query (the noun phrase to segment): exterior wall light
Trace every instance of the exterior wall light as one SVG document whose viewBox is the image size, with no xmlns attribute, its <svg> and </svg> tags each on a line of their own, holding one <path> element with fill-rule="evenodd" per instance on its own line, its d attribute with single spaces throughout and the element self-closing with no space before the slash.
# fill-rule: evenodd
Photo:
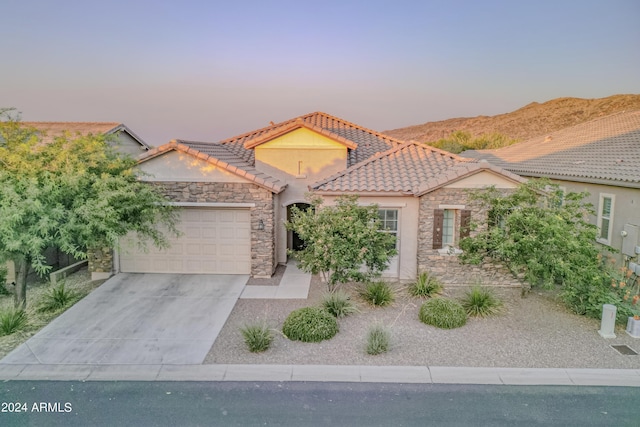
<svg viewBox="0 0 640 427">
<path fill-rule="evenodd" d="M 260 231 L 264 231 L 265 227 L 265 225 L 262 219 L 260 219 L 258 225 L 258 230 Z"/>
</svg>

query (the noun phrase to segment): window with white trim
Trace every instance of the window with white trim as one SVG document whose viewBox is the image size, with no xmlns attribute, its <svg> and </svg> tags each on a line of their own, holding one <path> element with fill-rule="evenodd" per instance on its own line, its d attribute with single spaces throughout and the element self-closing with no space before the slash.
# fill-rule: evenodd
<svg viewBox="0 0 640 427">
<path fill-rule="evenodd" d="M 615 202 L 615 195 L 600 192 L 597 222 L 598 230 L 597 241 L 602 244 L 611 245 L 611 241 L 613 229 L 614 206 Z"/>
<path fill-rule="evenodd" d="M 378 213 L 381 223 L 381 231 L 391 234 L 395 237 L 395 241 L 394 248 L 398 247 L 397 246 L 398 236 L 398 209 L 379 209 Z"/>
</svg>

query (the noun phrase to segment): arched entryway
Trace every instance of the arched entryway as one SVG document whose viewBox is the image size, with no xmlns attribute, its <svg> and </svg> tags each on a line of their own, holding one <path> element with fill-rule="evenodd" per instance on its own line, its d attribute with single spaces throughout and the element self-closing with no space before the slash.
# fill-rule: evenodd
<svg viewBox="0 0 640 427">
<path fill-rule="evenodd" d="M 304 242 L 298 235 L 298 234 L 291 230 L 288 230 L 287 235 L 287 249 L 294 250 L 300 250 L 304 248 Z M 292 215 L 291 208 L 294 206 L 301 210 L 306 210 L 312 207 L 307 203 L 294 203 L 287 206 L 287 221 L 290 221 L 292 219 Z"/>
</svg>

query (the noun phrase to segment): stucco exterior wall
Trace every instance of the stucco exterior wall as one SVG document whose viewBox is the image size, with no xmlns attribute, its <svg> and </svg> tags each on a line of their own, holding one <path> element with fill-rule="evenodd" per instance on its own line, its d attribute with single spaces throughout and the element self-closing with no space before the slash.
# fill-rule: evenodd
<svg viewBox="0 0 640 427">
<path fill-rule="evenodd" d="M 603 245 L 603 249 L 612 248 L 618 251 L 621 251 L 624 239 L 630 238 L 630 236 L 622 238 L 621 234 L 625 224 L 631 224 L 640 227 L 640 189 L 610 186 L 597 184 L 581 183 L 559 180 L 553 180 L 553 182 L 570 192 L 588 192 L 590 195 L 583 200 L 592 204 L 596 213 L 596 215 L 590 218 L 590 222 L 597 225 L 597 213 L 599 205 L 600 194 L 613 194 L 615 197 L 613 215 L 613 223 L 611 241 L 611 245 Z M 612 255 L 620 265 L 623 261 L 623 254 L 619 252 Z M 640 240 L 634 244 L 640 246 Z"/>
<path fill-rule="evenodd" d="M 112 144 L 119 152 L 125 153 L 130 155 L 135 158 L 147 150 L 142 146 L 133 138 L 127 133 L 123 131 L 117 133 Z"/>
<path fill-rule="evenodd" d="M 300 176 L 305 175 L 312 177 L 327 176 L 345 169 L 347 162 L 347 148 L 342 144 L 308 129 L 298 129 L 255 147 L 255 155 L 256 167 L 261 170 L 260 165 L 267 165 L 291 176 Z"/>
<path fill-rule="evenodd" d="M 210 182 L 172 182 L 154 182 L 153 185 L 158 185 L 171 202 L 210 203 L 214 202 L 235 203 L 254 203 L 254 207 L 250 208 L 251 216 L 251 276 L 256 277 L 270 277 L 275 270 L 276 265 L 275 252 L 275 199 L 270 191 L 250 183 Z M 264 224 L 264 230 L 258 230 L 261 219 Z"/>
<path fill-rule="evenodd" d="M 165 181 L 188 182 L 219 182 L 248 183 L 248 180 L 210 163 L 183 152 L 173 151 L 163 155 L 149 160 L 139 165 L 138 169 L 146 174 L 144 181 Z"/>
</svg>

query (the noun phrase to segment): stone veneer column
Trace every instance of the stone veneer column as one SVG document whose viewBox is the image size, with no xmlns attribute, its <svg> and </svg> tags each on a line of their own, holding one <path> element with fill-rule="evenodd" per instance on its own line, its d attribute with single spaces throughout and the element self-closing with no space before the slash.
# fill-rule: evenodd
<svg viewBox="0 0 640 427">
<path fill-rule="evenodd" d="M 88 270 L 91 274 L 91 280 L 100 280 L 109 278 L 113 272 L 113 250 L 108 247 L 101 247 L 99 248 L 91 248 L 87 250 L 88 264 Z"/>
</svg>

